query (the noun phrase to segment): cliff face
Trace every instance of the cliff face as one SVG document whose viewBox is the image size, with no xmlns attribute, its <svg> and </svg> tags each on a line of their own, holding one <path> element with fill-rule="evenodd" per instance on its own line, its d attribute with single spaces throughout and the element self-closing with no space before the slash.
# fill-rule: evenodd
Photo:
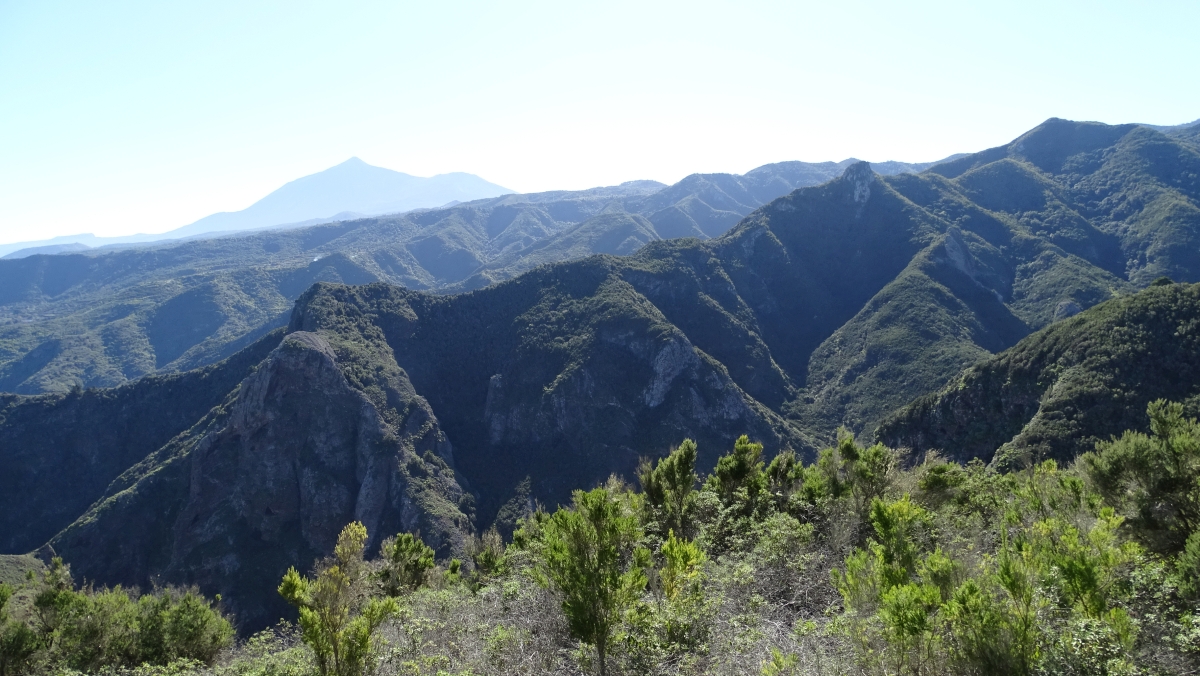
<svg viewBox="0 0 1200 676">
<path fill-rule="evenodd" d="M 1134 289 L 1150 268 L 1127 275 L 1128 258 L 1161 235 L 1162 218 L 1140 210 L 1106 211 L 1114 201 L 1144 188 L 1188 211 L 1194 201 L 1191 183 L 1167 184 L 1173 145 L 1149 130 L 1051 121 L 1010 145 L 974 155 L 921 175 L 879 176 L 865 163 L 851 164 L 838 179 L 773 200 L 716 240 L 653 241 L 628 258 L 602 257 L 540 267 L 508 282 L 456 296 L 437 296 L 379 285 L 350 288 L 320 283 L 300 298 L 289 330 L 321 331 L 393 359 L 429 403 L 458 449 L 458 468 L 479 492 L 484 525 L 528 475 L 532 495 L 547 504 L 566 501 L 568 488 L 593 484 L 613 472 L 629 475 L 639 455 L 658 455 L 687 436 L 700 442 L 700 466 L 710 466 L 741 432 L 757 437 L 772 452 L 790 448 L 805 454 L 833 441 L 839 425 L 870 436 L 890 412 L 921 395 L 941 388 L 965 368 L 1013 345 L 1031 331 Z M 1150 266 L 1193 279 L 1197 273 L 1181 255 Z M 1117 215 L 1142 229 L 1123 242 L 1115 231 Z M 1101 204 L 1091 197 L 1101 174 L 1112 178 Z M 1200 158 L 1182 150 L 1188 167 L 1200 165 Z M 1066 164 L 1049 161 L 1057 153 L 1076 158 Z M 1142 152 L 1150 141 L 1163 146 L 1153 153 Z"/>
<path fill-rule="evenodd" d="M 283 330 L 277 330 L 226 360 L 212 366 L 180 374 L 153 376 L 113 389 L 60 394 L 0 397 L 0 553 L 24 553 L 39 547 L 83 513 L 94 501 L 103 496 L 110 482 L 193 425 L 228 395 L 281 341 Z"/>
<path fill-rule="evenodd" d="M 532 477 L 532 496 L 549 505 L 570 500 L 570 490 L 602 481 L 613 473 L 630 476 L 641 455 L 663 453 L 689 435 L 702 444 L 702 462 L 713 463 L 738 435 L 750 433 L 774 449 L 810 450 L 811 444 L 784 420 L 740 387 L 721 363 L 703 351 L 620 276 L 609 260 L 599 259 L 571 285 L 562 286 L 538 274 L 526 284 L 499 287 L 449 299 L 416 293 L 385 285 L 313 287 L 299 303 L 290 328 L 332 334 L 348 345 L 371 344 L 378 335 L 387 349 L 417 392 L 426 396 L 455 447 L 455 464 L 482 498 L 480 526 L 484 528 L 525 477 Z"/>
<path fill-rule="evenodd" d="M 84 578 L 144 585 L 156 577 L 173 583 L 196 584 L 209 593 L 222 593 L 242 622 L 254 626 L 278 617 L 287 610 L 273 590 L 289 565 L 307 566 L 314 558 L 329 554 L 342 526 L 356 519 L 367 525 L 373 549 L 383 537 L 401 531 L 418 531 L 442 556 L 463 555 L 471 518 L 459 507 L 470 507 L 455 476 L 451 448 L 424 400 L 407 400 L 404 412 L 386 412 L 400 424 L 390 425 L 369 397 L 349 383 L 330 344 L 318 334 L 297 331 L 285 339 L 201 429 L 130 470 L 88 514 L 54 538 L 51 544 Z"/>
</svg>

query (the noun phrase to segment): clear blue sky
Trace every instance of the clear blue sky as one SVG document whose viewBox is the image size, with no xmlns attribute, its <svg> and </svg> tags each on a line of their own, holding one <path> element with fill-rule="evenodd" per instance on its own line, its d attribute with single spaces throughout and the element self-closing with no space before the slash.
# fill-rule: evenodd
<svg viewBox="0 0 1200 676">
<path fill-rule="evenodd" d="M 240 209 L 287 181 L 355 157 L 417 176 L 464 170 L 519 191 L 588 187 L 646 177 L 670 183 L 696 170 L 741 172 L 774 160 L 923 160 L 1000 145 L 1050 116 L 1110 122 L 1182 123 L 1199 117 L 1200 2 L 725 2 L 308 2 L 224 2 L 80 2 L 0 0 L 0 243 L 84 232 L 107 235 L 166 231 L 217 211 Z"/>
</svg>

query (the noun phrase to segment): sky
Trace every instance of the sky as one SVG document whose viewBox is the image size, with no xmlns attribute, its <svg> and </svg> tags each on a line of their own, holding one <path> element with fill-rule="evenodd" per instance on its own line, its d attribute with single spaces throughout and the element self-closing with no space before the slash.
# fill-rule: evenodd
<svg viewBox="0 0 1200 676">
<path fill-rule="evenodd" d="M 766 163 L 789 160 L 928 161 L 1006 143 L 1049 117 L 1120 123 L 1180 124 L 1200 118 L 1195 26 L 1200 25 L 1200 2 L 831 2 L 651 2 L 505 2 L 310 1 L 90 2 L 0 0 L 0 244 L 88 232 L 106 236 L 172 230 L 214 212 L 242 209 L 292 179 L 319 171 L 356 156 L 369 163 L 420 176 L 466 171 L 519 192 L 584 188 L 642 178 L 671 183 L 693 172 L 743 172 Z"/>
</svg>

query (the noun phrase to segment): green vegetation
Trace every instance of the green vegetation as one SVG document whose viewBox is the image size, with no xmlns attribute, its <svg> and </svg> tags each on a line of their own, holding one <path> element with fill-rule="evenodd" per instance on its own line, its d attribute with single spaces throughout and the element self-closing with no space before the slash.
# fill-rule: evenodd
<svg viewBox="0 0 1200 676">
<path fill-rule="evenodd" d="M 391 597 L 401 596 L 404 592 L 416 589 L 424 582 L 427 574 L 434 566 L 434 551 L 423 543 L 419 537 L 409 533 L 402 533 L 385 541 L 381 548 L 381 558 L 384 562 L 384 567 L 378 573 L 384 592 Z"/>
<path fill-rule="evenodd" d="M 233 643 L 233 628 L 229 620 L 194 590 L 165 589 L 142 595 L 117 587 L 109 589 L 75 588 L 69 568 L 58 558 L 38 575 L 31 571 L 16 597 L 14 585 L 0 584 L 0 672 L 6 676 L 29 673 L 96 673 L 103 670 L 118 671 L 155 666 L 181 672 L 212 665 L 218 654 Z"/>
<path fill-rule="evenodd" d="M 1128 467 L 1123 456 L 1189 459 L 1182 421 L 1163 437 L 1140 413 L 1156 398 L 1180 402 L 1176 422 L 1195 416 L 1200 291 L 1190 259 L 1193 150 L 1150 130 L 1051 121 L 1015 143 L 914 175 L 883 177 L 856 163 L 835 180 L 773 200 L 719 238 L 650 241 L 635 253 L 541 266 L 503 283 L 451 296 L 375 284 L 316 283 L 299 296 L 288 327 L 203 370 L 145 378 L 119 388 L 34 396 L 0 395 L 0 467 L 6 552 L 26 552 L 48 541 L 78 575 L 102 585 L 196 584 L 214 594 L 248 633 L 294 609 L 345 608 L 320 630 L 328 645 L 411 672 L 518 669 L 559 671 L 595 666 L 617 671 L 737 671 L 733 665 L 764 663 L 771 672 L 850 667 L 875 654 L 879 671 L 937 670 L 983 658 L 965 642 L 985 616 L 1012 647 L 1004 664 L 1072 664 L 1068 646 L 1090 645 L 1107 659 L 1159 664 L 1137 652 L 1145 635 L 1165 646 L 1191 631 L 1180 610 L 1193 592 L 1184 572 L 1200 568 L 1200 541 L 1187 521 L 1186 470 Z M 620 508 L 616 567 L 569 567 L 583 549 L 560 548 L 559 569 L 622 582 L 584 628 L 556 612 L 571 589 L 546 566 L 547 534 L 567 532 L 537 504 L 574 504 L 572 488 L 602 485 Z M 409 251 L 455 269 L 479 269 L 446 243 L 470 231 L 513 224 L 522 209 L 560 208 L 560 195 L 406 216 L 445 229 L 447 238 Z M 329 554 L 346 522 L 425 536 L 369 542 L 384 553 L 342 581 L 327 561 L 289 583 L 291 606 L 275 590 L 286 570 Z M 129 314 L 179 366 L 191 348 L 167 330 L 194 310 L 200 327 L 229 308 L 204 295 L 217 287 L 173 288 L 160 323 Z M 331 646 L 319 663 L 312 624 L 261 634 L 253 648 L 281 668 L 343 669 Z M 278 234 L 317 248 L 362 226 L 342 224 Z M 396 599 L 397 609 L 362 642 L 365 609 L 371 599 Z M 1127 430 L 1142 434 L 1096 451 L 1095 474 L 1070 466 L 1078 455 Z M 335 253 L 320 260 L 349 273 L 369 264 Z M 600 190 L 568 218 L 619 197 Z M 1166 596 L 1129 599 L 1150 579 Z M 579 542 L 614 542 L 594 523 Z M 606 481 L 637 474 L 642 492 Z M 118 260 L 98 256 L 84 277 Z M 8 603 L 19 610 L 28 590 L 17 589 Z M 893 418 L 888 411 L 932 391 Z M 1142 628 L 1130 634 L 1114 608 Z M 1026 632 L 1031 612 L 1041 633 Z M 830 260 L 851 272 L 831 275 Z"/>
<path fill-rule="evenodd" d="M 1133 510 L 1130 523 L 1140 540 L 1158 550 L 1174 553 L 1195 546 L 1190 538 L 1200 531 L 1200 426 L 1195 419 L 1184 417 L 1182 404 L 1158 400 L 1148 405 L 1151 435 L 1127 430 L 1121 437 L 1099 443 L 1095 452 L 1082 455 L 1081 460 L 1089 474 L 1110 503 Z"/>
<path fill-rule="evenodd" d="M 809 466 L 785 452 L 765 464 L 761 446 L 742 436 L 702 482 L 693 469 L 698 446 L 689 439 L 656 463 L 643 463 L 641 493 L 614 477 L 596 489 L 575 492 L 571 505 L 525 516 L 507 547 L 493 532 L 479 542 L 473 571 L 454 560 L 435 565 L 420 538 L 403 533 L 385 540 L 379 559 L 364 560 L 368 531 L 357 521 L 343 528 L 332 556 L 318 561 L 311 578 L 289 569 L 278 591 L 299 609 L 299 628 L 285 622 L 231 646 L 228 620 L 192 592 L 166 591 L 140 596 L 121 590 L 75 590 L 61 561 L 29 579 L 27 601 L 12 612 L 12 587 L 0 586 L 0 664 L 6 676 L 60 669 L 147 674 L 525 674 L 558 673 L 641 674 L 1180 674 L 1200 668 L 1196 578 L 1200 530 L 1193 513 L 1200 490 L 1200 422 L 1185 416 L 1180 404 L 1156 401 L 1147 408 L 1152 434 L 1131 432 L 1104 442 L 1069 468 L 1050 460 L 1007 473 L 975 461 L 963 466 L 930 455 L 919 465 L 902 470 L 893 451 L 879 444 L 864 448 L 846 431 Z M 678 536 L 668 522 L 690 529 L 694 537 Z"/>
<path fill-rule="evenodd" d="M 0 584 L 18 585 L 25 580 L 30 572 L 39 573 L 44 567 L 44 563 L 33 555 L 0 555 Z"/>
<path fill-rule="evenodd" d="M 191 369 L 219 360 L 286 322 L 293 300 L 316 281 L 356 284 L 384 281 L 416 289 L 443 290 L 472 289 L 515 276 L 537 265 L 575 259 L 598 253 L 627 254 L 649 241 L 684 236 L 707 238 L 720 235 L 755 208 L 797 187 L 819 184 L 836 176 L 847 163 L 809 164 L 794 162 L 763 166 L 744 176 L 719 174 L 695 175 L 670 188 L 653 181 L 635 181 L 609 188 L 506 196 L 436 209 L 300 228 L 112 250 L 0 261 L 0 391 L 26 393 L 69 392 L 72 387 L 111 387 L 150 373 Z M 881 172 L 918 171 L 928 166 L 890 163 Z"/>
<path fill-rule="evenodd" d="M 876 437 L 889 446 L 908 449 L 916 456 L 935 450 L 962 462 L 978 457 L 1011 467 L 1051 458 L 1063 464 L 1092 449 L 1096 443 L 1127 430 L 1149 431 L 1142 413 L 1151 401 L 1162 398 L 1181 402 L 1188 415 L 1200 414 L 1200 330 L 1200 284 L 1157 284 L 1135 295 L 1111 300 L 1032 335 L 1006 351 L 968 369 L 939 391 L 917 399 L 882 423 Z"/>
<path fill-rule="evenodd" d="M 366 528 L 360 523 L 355 522 L 346 526 L 338 537 L 332 560 L 321 564 L 314 579 L 304 578 L 292 567 L 285 575 L 278 591 L 285 599 L 299 609 L 299 623 L 305 643 L 312 649 L 321 676 L 354 676 L 362 673 L 376 660 L 379 649 L 376 631 L 385 620 L 399 610 L 392 598 L 364 598 L 365 575 L 363 553 L 367 538 Z"/>
<path fill-rule="evenodd" d="M 601 487 L 587 492 L 575 491 L 573 508 L 557 510 L 541 527 L 539 552 L 541 565 L 539 572 L 545 584 L 551 585 L 563 598 L 562 605 L 572 636 L 595 647 L 599 674 L 605 676 L 609 643 L 625 612 L 639 596 L 646 584 L 645 570 L 649 561 L 649 550 L 634 547 L 642 534 L 636 518 L 618 490 Z"/>
<path fill-rule="evenodd" d="M 694 490 L 698 477 L 695 471 L 697 448 L 695 442 L 688 438 L 666 457 L 654 463 L 643 457 L 638 469 L 638 475 L 647 507 L 656 512 L 645 521 L 661 521 L 668 530 L 675 531 L 683 535 L 691 532 L 696 495 Z"/>
</svg>

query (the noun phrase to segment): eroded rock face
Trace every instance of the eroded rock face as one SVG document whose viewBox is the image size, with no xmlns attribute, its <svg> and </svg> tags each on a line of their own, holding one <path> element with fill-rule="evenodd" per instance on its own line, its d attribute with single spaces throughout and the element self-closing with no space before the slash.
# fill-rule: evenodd
<svg viewBox="0 0 1200 676">
<path fill-rule="evenodd" d="M 227 427 L 204 438 L 192 454 L 190 496 L 176 528 L 175 558 L 186 558 L 189 549 L 218 535 L 223 519 L 211 526 L 212 517 L 228 509 L 266 542 L 278 541 L 285 525 L 296 520 L 305 543 L 317 550 L 335 536 L 342 525 L 358 517 L 377 527 L 391 479 L 379 451 L 384 432 L 372 405 L 362 396 L 349 388 L 327 343 L 313 333 L 292 334 L 264 367 L 244 382 Z"/>
<path fill-rule="evenodd" d="M 859 205 L 858 215 L 861 216 L 863 206 L 871 196 L 871 187 L 877 177 L 867 162 L 858 162 L 847 168 L 843 174 L 842 179 L 845 185 L 846 193 L 853 203 Z"/>
<path fill-rule="evenodd" d="M 452 515 L 464 494 L 445 458 L 451 457 L 448 443 L 424 401 L 412 406 L 399 429 L 387 426 L 370 400 L 347 381 L 329 344 L 316 333 L 291 333 L 257 373 L 244 381 L 226 427 L 202 439 L 192 454 L 190 490 L 187 502 L 175 524 L 171 568 L 199 580 L 241 567 L 245 551 L 228 545 L 229 540 L 259 542 L 259 546 L 328 555 L 341 529 L 351 521 L 362 521 L 369 531 L 368 549 L 372 551 L 385 536 L 401 531 L 421 531 L 426 540 L 443 555 L 462 554 L 467 519 Z M 438 501 L 444 509 L 431 513 L 422 503 Z"/>
<path fill-rule="evenodd" d="M 387 415 L 399 424 L 389 424 L 371 399 L 349 382 L 331 345 L 316 332 L 292 332 L 241 385 L 235 397 L 211 425 L 192 440 L 189 449 L 155 467 L 142 468 L 145 475 L 126 490 L 94 506 L 91 515 L 58 536 L 53 543 L 81 575 L 97 581 L 144 585 L 154 579 L 173 584 L 197 584 L 208 594 L 220 593 L 245 626 L 258 627 L 289 612 L 274 590 L 289 565 L 307 570 L 317 558 L 329 555 L 343 526 L 361 520 L 369 532 L 368 554 L 373 556 L 383 538 L 401 531 L 418 532 L 442 557 L 463 556 L 472 521 L 459 507 L 470 503 L 455 475 L 450 445 L 425 400 L 415 396 Z M 152 552 L 131 560 L 128 552 Z M 169 476 L 171 489 L 159 488 Z"/>
</svg>

